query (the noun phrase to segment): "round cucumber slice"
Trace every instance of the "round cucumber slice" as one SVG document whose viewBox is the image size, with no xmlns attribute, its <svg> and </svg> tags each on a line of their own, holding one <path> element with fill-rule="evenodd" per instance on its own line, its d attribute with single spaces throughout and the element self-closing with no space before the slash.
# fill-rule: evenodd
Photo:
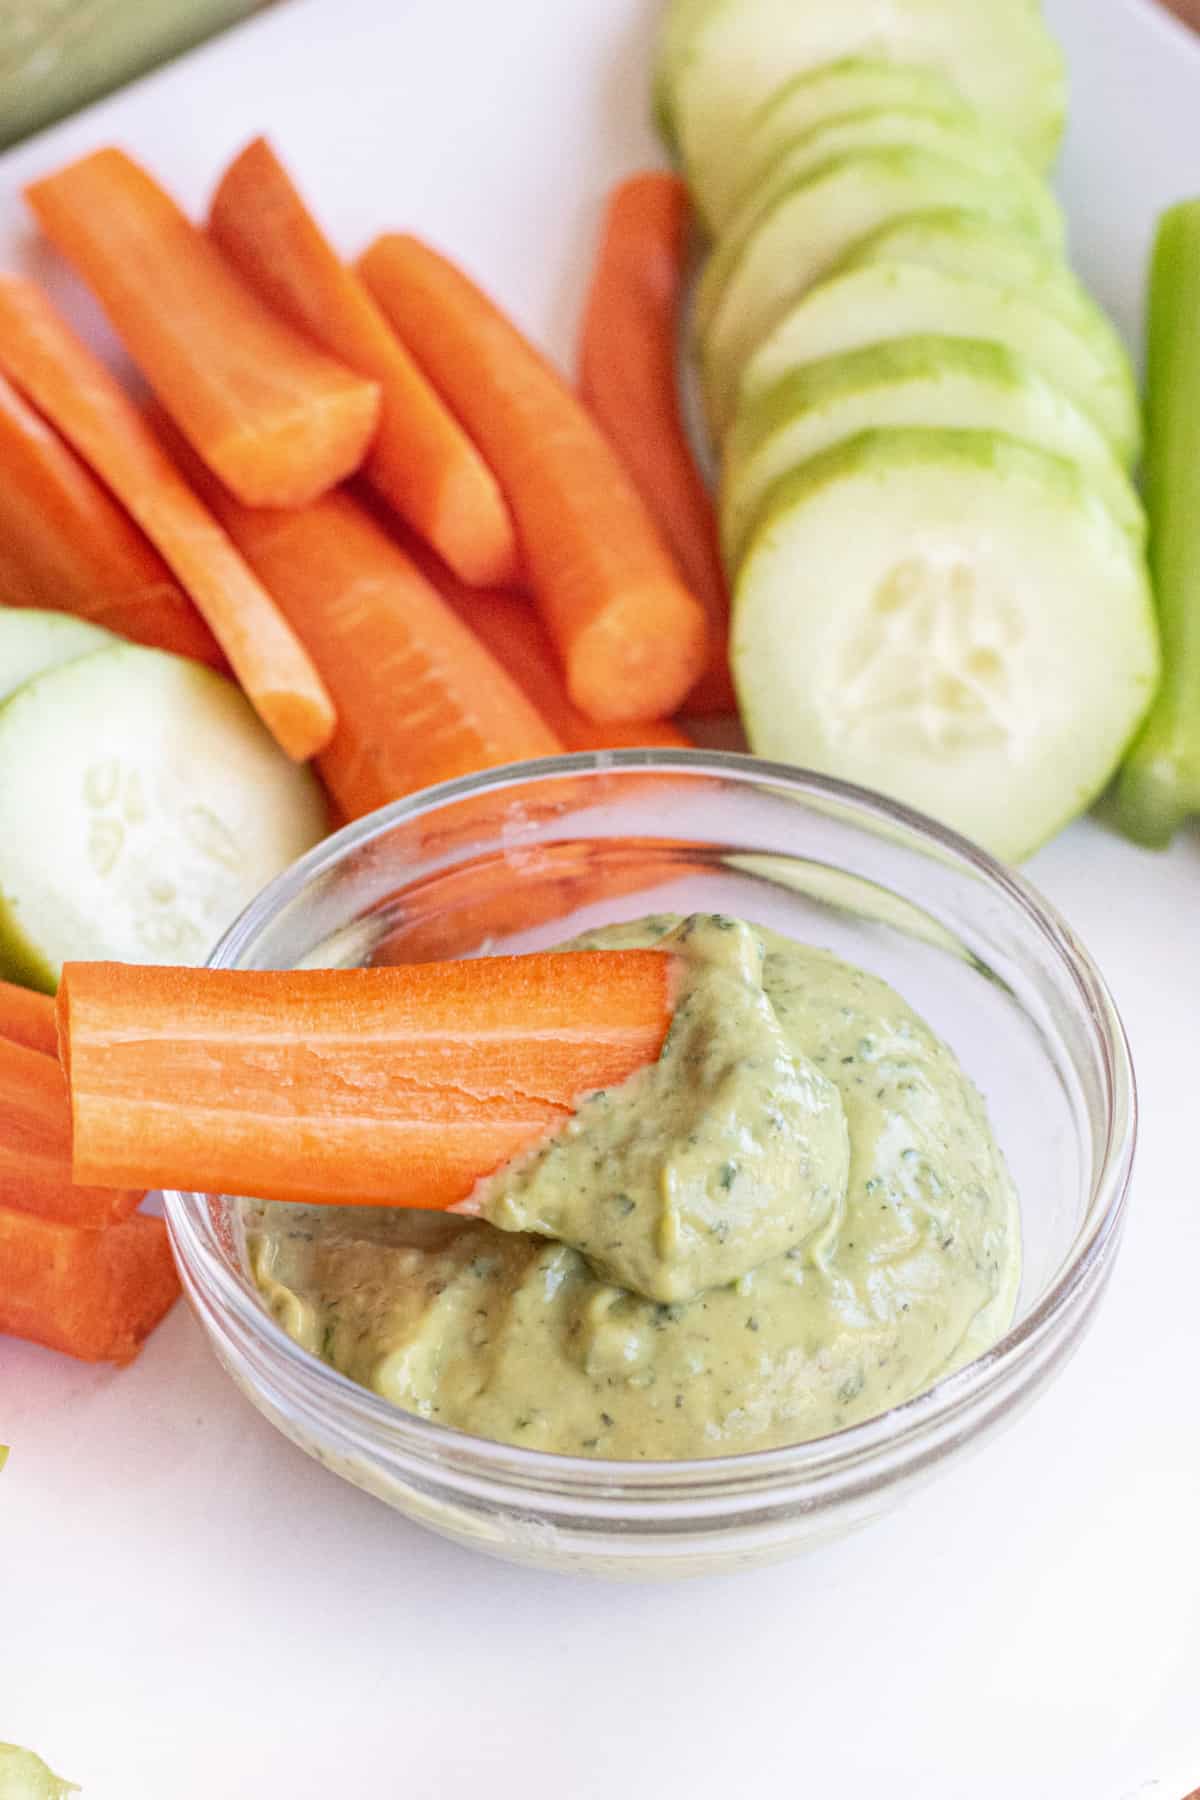
<svg viewBox="0 0 1200 1800">
<path fill-rule="evenodd" d="M 52 991 L 64 960 L 79 958 L 181 963 L 202 962 L 220 935 L 264 884 L 321 839 L 326 827 L 324 802 L 315 778 L 283 756 L 235 686 L 209 669 L 165 653 L 125 644 L 76 659 L 26 682 L 0 708 L 0 972 Z"/>
<path fill-rule="evenodd" d="M 74 616 L 40 609 L 0 607 L 0 702 L 36 675 L 79 657 L 123 642 L 114 633 Z"/>
<path fill-rule="evenodd" d="M 889 220 L 940 205 L 967 207 L 1019 226 L 1028 224 L 1023 199 L 1000 180 L 990 179 L 948 157 L 916 148 L 890 147 L 851 153 L 796 179 L 756 221 L 743 238 L 725 237 L 710 259 L 697 289 L 695 319 L 701 338 L 705 400 L 714 434 L 719 437 L 730 420 L 743 364 L 787 308 L 832 267 L 854 242 Z"/>
<path fill-rule="evenodd" d="M 775 90 L 750 118 L 742 135 L 720 162 L 707 171 L 705 185 L 693 195 L 707 223 L 715 231 L 722 229 L 745 201 L 765 181 L 781 153 L 797 139 L 829 121 L 871 108 L 920 107 L 944 117 L 972 119 L 977 116 L 945 76 L 932 69 L 852 57 L 794 76 Z"/>
<path fill-rule="evenodd" d="M 1145 537 L 1145 517 L 1140 500 L 1107 439 L 1086 413 L 1014 351 L 995 342 L 927 335 L 873 345 L 796 368 L 742 408 L 726 440 L 721 492 L 721 529 L 727 559 L 736 566 L 762 504 L 775 483 L 810 458 L 861 432 L 889 427 L 918 427 L 991 431 L 1027 442 L 1072 462 L 1139 545 Z"/>
<path fill-rule="evenodd" d="M 745 192 L 724 229 L 729 238 L 742 241 L 754 224 L 796 180 L 835 158 L 864 150 L 908 147 L 931 151 L 976 172 L 983 181 L 1002 182 L 1013 210 L 1028 223 L 1030 233 L 1048 246 L 1060 250 L 1066 238 L 1062 212 L 1048 186 L 1011 144 L 979 126 L 970 116 L 944 114 L 924 106 L 896 106 L 860 110 L 819 124 L 782 145 L 776 157 Z"/>
<path fill-rule="evenodd" d="M 893 430 L 861 434 L 818 456 L 771 490 L 746 554 L 735 591 L 731 654 L 748 734 L 754 750 L 879 789 L 952 825 L 1005 859 L 1022 858 L 1088 805 L 1107 782 L 1148 706 L 1158 674 L 1157 636 L 1144 557 L 1068 462 L 991 433 Z"/>
<path fill-rule="evenodd" d="M 963 210 L 946 209 L 904 218 L 881 228 L 853 246 L 830 272 L 832 276 L 869 263 L 912 263 L 989 281 L 1006 288 L 1035 294 L 1040 307 L 1067 319 L 1105 346 L 1105 354 L 1113 363 L 1129 368 L 1128 356 L 1118 329 L 1058 253 L 996 220 Z"/>
<path fill-rule="evenodd" d="M 1091 332 L 1083 318 L 1069 320 L 1043 307 L 1038 293 L 1005 288 L 989 281 L 917 264 L 866 263 L 816 285 L 786 313 L 748 361 L 741 384 L 741 403 L 747 406 L 797 366 L 872 344 L 928 333 L 1000 343 L 1020 355 L 1097 423 L 1124 464 L 1135 462 L 1140 444 L 1140 407 L 1132 369 L 1122 346 L 1107 334 Z"/>
<path fill-rule="evenodd" d="M 976 106 L 989 124 L 1020 147 L 1039 170 L 1048 167 L 1058 149 L 1065 111 L 1065 71 L 1061 52 L 1045 26 L 1038 0 L 905 0 L 903 5 L 880 6 L 875 0 L 673 0 L 665 25 L 659 71 L 660 111 L 665 111 L 693 181 L 706 190 L 708 173 L 722 163 L 759 106 L 789 77 L 853 55 L 939 70 Z"/>
</svg>

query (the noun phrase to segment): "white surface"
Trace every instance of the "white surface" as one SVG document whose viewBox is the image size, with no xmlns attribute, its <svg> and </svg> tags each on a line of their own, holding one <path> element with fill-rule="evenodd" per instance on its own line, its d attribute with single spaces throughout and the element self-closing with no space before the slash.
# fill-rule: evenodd
<svg viewBox="0 0 1200 1800">
<path fill-rule="evenodd" d="M 14 1448 L 0 1487 L 0 1737 L 36 1746 L 94 1800 L 307 1800 L 364 1794 L 542 1800 L 749 1794 L 936 1800 L 1178 1800 L 1200 1781 L 1200 1227 L 1195 1156 L 1200 1005 L 1200 840 L 1155 859 L 1083 825 L 1041 855 L 1032 871 L 1097 954 L 1124 1009 L 1141 1075 L 1145 1127 L 1130 1229 L 1111 1295 L 1085 1348 L 1050 1395 L 1000 1442 L 864 1536 L 774 1571 L 675 1587 L 610 1588 L 493 1565 L 421 1532 L 301 1457 L 228 1384 L 181 1306 L 129 1372 L 96 1372 L 13 1342 L 0 1342 L 0 1438 Z M 462 256 L 556 352 L 567 353 L 602 193 L 615 176 L 655 155 L 643 115 L 650 0 L 299 0 L 0 162 L 0 248 L 13 260 L 21 179 L 111 137 L 144 155 L 191 205 L 199 203 L 228 154 L 259 129 L 269 130 L 348 249 L 384 225 L 414 224 Z M 1200 184 L 1200 53 L 1140 0 L 1052 0 L 1051 13 L 1071 42 L 1076 98 L 1065 176 L 1083 268 L 1132 325 L 1154 209 Z"/>
</svg>

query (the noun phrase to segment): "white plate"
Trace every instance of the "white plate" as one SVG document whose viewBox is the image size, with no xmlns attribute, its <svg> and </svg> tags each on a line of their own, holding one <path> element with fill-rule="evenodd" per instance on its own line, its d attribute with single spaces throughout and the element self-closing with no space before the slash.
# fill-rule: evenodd
<svg viewBox="0 0 1200 1800">
<path fill-rule="evenodd" d="M 94 1800 L 309 1800 L 371 1793 L 422 1800 L 726 1799 L 733 1794 L 946 1800 L 1178 1800 L 1200 1781 L 1200 1304 L 1200 1221 L 1195 1130 L 1200 971 L 1200 847 L 1195 836 L 1155 859 L 1083 824 L 1039 856 L 1032 870 L 1100 959 L 1125 1010 L 1141 1075 L 1146 1125 L 1131 1227 L 1112 1293 L 1086 1347 L 1056 1388 L 999 1445 L 857 1540 L 778 1571 L 668 1590 L 606 1589 L 486 1563 L 422 1533 L 302 1458 L 239 1399 L 180 1307 L 129 1372 L 93 1371 L 11 1341 L 0 1343 L 0 1438 L 14 1447 L 0 1486 L 0 1737 L 37 1745 Z M 602 194 L 616 176 L 655 157 L 644 97 L 655 0 L 295 0 L 0 161 L 0 261 L 43 270 L 61 294 L 70 287 L 32 244 L 16 192 L 22 179 L 110 138 L 144 156 L 189 204 L 199 207 L 225 158 L 255 131 L 269 131 L 347 250 L 384 225 L 414 225 L 460 256 L 554 352 L 568 359 Z M 1200 185 L 1200 55 L 1186 32 L 1141 0 L 1050 0 L 1071 55 L 1075 107 L 1062 178 L 1081 266 L 1129 330 L 1137 328 L 1145 254 L 1156 209 Z"/>
</svg>

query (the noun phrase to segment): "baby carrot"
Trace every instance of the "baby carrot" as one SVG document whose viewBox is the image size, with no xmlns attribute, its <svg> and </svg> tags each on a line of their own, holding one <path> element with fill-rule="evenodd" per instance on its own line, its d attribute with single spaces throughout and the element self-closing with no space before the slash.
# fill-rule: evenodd
<svg viewBox="0 0 1200 1800">
<path fill-rule="evenodd" d="M 318 769 L 344 819 L 350 820 L 419 788 L 476 770 L 560 752 L 561 742 L 514 681 L 454 614 L 428 580 L 363 507 L 347 494 L 334 494 L 290 512 L 246 508 L 215 492 L 211 498 L 218 515 L 312 657 L 338 709 L 338 728 L 318 759 Z"/>
<path fill-rule="evenodd" d="M 501 664 L 568 751 L 652 747 L 691 748 L 691 740 L 669 720 L 599 724 L 585 716 L 570 699 L 548 635 L 530 601 L 519 595 L 470 590 L 458 583 L 447 596 L 458 615 Z"/>
<path fill-rule="evenodd" d="M 74 453 L 4 377 L 0 376 L 0 591 L 6 604 L 64 611 L 148 645 L 181 654 L 224 669 L 225 660 L 210 631 L 159 555 Z"/>
<path fill-rule="evenodd" d="M 599 254 L 584 315 L 580 351 L 580 392 L 629 470 L 667 542 L 688 585 L 707 610 L 710 636 L 710 665 L 684 704 L 685 712 L 734 712 L 736 703 L 728 661 L 729 602 L 712 499 L 700 475 L 687 440 L 679 405 L 677 359 L 687 257 L 688 205 L 686 185 L 674 174 L 652 170 L 622 181 L 609 199 Z"/>
<path fill-rule="evenodd" d="M 50 996 L 0 979 L 0 1037 L 29 1049 L 39 1051 L 53 1058 L 57 1058 L 57 1036 L 54 1001 Z"/>
<path fill-rule="evenodd" d="M 93 1362 L 129 1363 L 177 1298 L 180 1288 L 165 1226 L 160 1218 L 137 1214 L 104 1230 L 81 1229 L 0 1205 L 0 1333 L 18 1336 Z"/>
<path fill-rule="evenodd" d="M 445 1208 L 465 1198 L 478 1179 L 564 1121 L 580 1094 L 621 1081 L 659 1053 L 672 1013 L 672 958 L 652 951 L 595 952 L 493 958 L 373 969 L 276 972 L 194 970 L 107 964 L 67 964 L 59 991 L 59 1026 L 72 1103 L 76 1179 L 106 1185 L 169 1186 L 307 1202 Z"/>
<path fill-rule="evenodd" d="M 54 1057 L 0 1037 L 0 1206 L 26 1211 L 68 1225 L 94 1229 L 114 1224 L 136 1210 L 144 1190 L 118 1191 L 73 1183 L 72 1169 L 71 1119 L 63 1071 Z"/>
<path fill-rule="evenodd" d="M 377 385 L 338 363 L 273 314 L 145 170 L 118 149 L 106 147 L 30 185 L 25 196 L 49 238 L 91 288 L 167 412 L 212 471 L 247 504 L 298 505 L 317 496 L 353 472 L 362 461 L 378 424 L 380 397 Z"/>
<path fill-rule="evenodd" d="M 464 581 L 476 585 L 504 584 L 516 573 L 516 544 L 512 519 L 493 474 L 456 419 L 396 336 L 359 277 L 337 255 L 270 145 L 260 136 L 226 169 L 210 206 L 209 229 L 214 241 L 267 303 L 348 366 L 378 381 L 382 398 L 380 425 L 363 469 L 374 488 Z"/>
<path fill-rule="evenodd" d="M 401 338 L 452 407 L 488 460 L 514 513 L 523 563 L 538 606 L 555 642 L 572 702 L 591 718 L 605 723 L 673 714 L 702 672 L 707 658 L 707 631 L 703 609 L 684 584 L 631 479 L 594 420 L 554 370 L 492 303 L 453 265 L 413 237 L 389 235 L 376 239 L 358 268 Z"/>
<path fill-rule="evenodd" d="M 330 739 L 335 721 L 332 704 L 308 656 L 271 599 L 212 516 L 177 471 L 137 407 L 106 368 L 69 329 L 37 287 L 20 277 L 0 274 L 0 369 L 55 427 L 124 506 L 170 566 L 206 620 L 246 694 L 282 747 L 297 760 L 311 756 Z"/>
</svg>

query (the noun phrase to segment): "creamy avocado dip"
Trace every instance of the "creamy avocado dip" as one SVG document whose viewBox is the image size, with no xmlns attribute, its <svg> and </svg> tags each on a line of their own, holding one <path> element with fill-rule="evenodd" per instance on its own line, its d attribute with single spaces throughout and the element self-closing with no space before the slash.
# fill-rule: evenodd
<svg viewBox="0 0 1200 1800">
<path fill-rule="evenodd" d="M 250 1204 L 246 1232 L 254 1277 L 274 1316 L 300 1345 L 407 1410 L 484 1437 L 562 1453 L 634 1459 L 706 1457 L 777 1446 L 822 1436 L 899 1404 L 993 1343 L 1012 1318 L 1020 1264 L 1016 1195 L 978 1094 L 950 1051 L 886 983 L 822 951 L 722 916 L 654 917 L 592 933 L 563 948 L 659 946 L 676 954 L 681 975 L 672 1027 L 658 1062 L 619 1087 L 584 1099 L 565 1128 L 480 1186 L 476 1217 Z"/>
</svg>

